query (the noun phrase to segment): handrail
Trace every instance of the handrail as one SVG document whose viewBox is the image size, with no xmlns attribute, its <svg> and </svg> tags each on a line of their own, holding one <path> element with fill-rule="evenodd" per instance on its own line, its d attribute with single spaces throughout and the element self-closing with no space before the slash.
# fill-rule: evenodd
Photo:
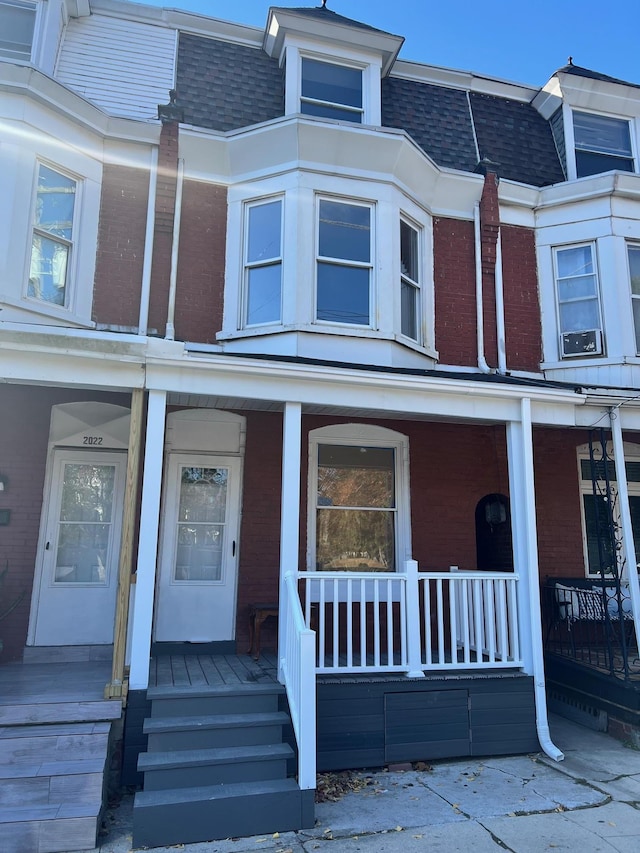
<svg viewBox="0 0 640 853">
<path fill-rule="evenodd" d="M 292 722 L 298 749 L 298 784 L 301 789 L 316 789 L 316 690 L 315 667 L 315 632 L 306 626 L 298 593 L 295 574 L 289 572 L 285 574 L 283 587 L 284 599 L 281 603 L 280 630 L 283 634 L 281 647 L 284 652 L 280 667 L 284 680 Z"/>
</svg>

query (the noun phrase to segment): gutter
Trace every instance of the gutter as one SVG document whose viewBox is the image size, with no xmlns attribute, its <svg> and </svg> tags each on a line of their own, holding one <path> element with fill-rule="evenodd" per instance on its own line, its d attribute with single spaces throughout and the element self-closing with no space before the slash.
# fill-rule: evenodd
<svg viewBox="0 0 640 853">
<path fill-rule="evenodd" d="M 166 328 L 165 339 L 175 341 L 175 310 L 177 283 L 177 272 L 179 249 L 184 173 L 184 159 L 180 158 L 178 162 L 176 192 L 176 198 L 173 227 L 173 234 L 171 254 L 171 265 Z"/>
</svg>

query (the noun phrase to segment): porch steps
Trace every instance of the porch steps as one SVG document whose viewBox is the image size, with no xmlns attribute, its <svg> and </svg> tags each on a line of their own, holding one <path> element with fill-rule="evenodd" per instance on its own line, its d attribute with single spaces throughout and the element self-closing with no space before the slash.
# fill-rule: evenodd
<svg viewBox="0 0 640 853">
<path fill-rule="evenodd" d="M 150 688 L 147 695 L 151 703 L 151 716 L 145 721 L 144 731 L 148 736 L 148 751 L 139 756 L 138 768 L 144 775 L 144 790 L 136 794 L 134 806 L 133 846 L 163 846 L 298 829 L 314 824 L 313 791 L 301 791 L 294 779 L 287 777 L 287 766 L 293 766 L 294 752 L 283 740 L 283 728 L 291 723 L 289 715 L 279 708 L 284 692 L 281 685 L 240 684 L 235 686 Z"/>
<path fill-rule="evenodd" d="M 103 781 L 109 746 L 110 722 L 67 724 L 3 726 L 0 730 L 0 849 L 20 853 L 54 853 L 90 849 L 95 846 L 103 802 Z"/>
</svg>

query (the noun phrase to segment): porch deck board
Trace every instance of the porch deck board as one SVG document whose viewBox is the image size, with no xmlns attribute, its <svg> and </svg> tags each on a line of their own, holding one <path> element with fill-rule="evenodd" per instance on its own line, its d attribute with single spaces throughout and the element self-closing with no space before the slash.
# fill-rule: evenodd
<svg viewBox="0 0 640 853">
<path fill-rule="evenodd" d="M 237 686 L 241 684 L 250 684 L 276 682 L 276 658 L 274 654 L 266 653 L 256 662 L 247 655 L 159 655 L 151 659 L 149 687 L 219 686 Z"/>
</svg>

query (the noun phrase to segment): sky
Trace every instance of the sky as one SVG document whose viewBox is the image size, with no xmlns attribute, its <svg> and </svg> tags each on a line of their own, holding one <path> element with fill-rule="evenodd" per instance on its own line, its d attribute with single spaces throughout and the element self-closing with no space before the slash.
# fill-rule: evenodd
<svg viewBox="0 0 640 853">
<path fill-rule="evenodd" d="M 638 0 L 485 0 L 328 0 L 327 7 L 337 13 L 406 38 L 399 58 L 477 73 L 539 87 L 572 56 L 575 64 L 640 85 L 640 50 L 638 46 Z M 263 28 L 266 22 L 269 6 L 320 6 L 321 0 L 216 0 L 140 0 L 150 5 L 182 9 Z"/>
</svg>

